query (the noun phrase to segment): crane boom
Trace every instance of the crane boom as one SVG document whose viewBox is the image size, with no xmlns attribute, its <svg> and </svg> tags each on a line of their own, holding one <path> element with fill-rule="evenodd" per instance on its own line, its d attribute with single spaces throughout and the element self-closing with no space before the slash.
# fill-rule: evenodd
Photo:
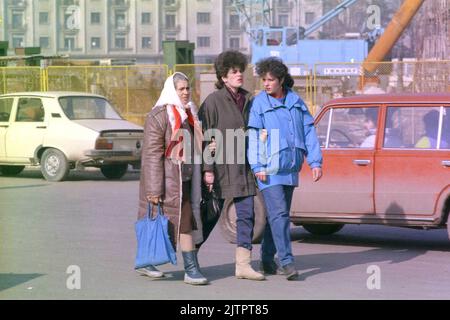
<svg viewBox="0 0 450 320">
<path fill-rule="evenodd" d="M 324 24 L 335 17 L 359 0 L 345 0 L 333 9 L 328 12 L 318 20 L 311 24 L 305 31 L 305 37 L 312 33 L 319 28 Z"/>
<path fill-rule="evenodd" d="M 375 71 L 379 64 L 393 47 L 413 18 L 425 0 L 405 0 L 390 22 L 381 36 L 369 53 L 363 64 L 363 68 L 365 71 L 370 73 Z"/>
</svg>

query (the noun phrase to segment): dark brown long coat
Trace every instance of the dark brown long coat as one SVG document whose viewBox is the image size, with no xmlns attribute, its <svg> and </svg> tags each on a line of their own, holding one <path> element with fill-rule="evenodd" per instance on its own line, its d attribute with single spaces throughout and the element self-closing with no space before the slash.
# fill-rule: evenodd
<svg viewBox="0 0 450 320">
<path fill-rule="evenodd" d="M 138 219 L 145 217 L 148 211 L 148 204 L 146 196 L 158 196 L 162 197 L 164 214 L 169 218 L 169 234 L 175 249 L 179 238 L 179 226 L 181 211 L 182 183 L 181 176 L 181 166 L 176 164 L 171 160 L 165 157 L 166 148 L 170 144 L 172 132 L 165 106 L 155 106 L 147 116 L 144 129 L 144 143 L 142 151 L 139 204 Z M 194 165 L 194 170 L 191 182 L 191 202 L 195 224 L 197 228 L 193 235 L 195 244 L 202 241 L 202 237 L 200 232 L 201 228 L 200 214 L 201 188 L 201 170 L 200 165 Z M 182 126 L 187 130 L 190 126 L 185 122 Z"/>
<path fill-rule="evenodd" d="M 227 128 L 232 130 L 239 129 L 245 131 L 249 111 L 251 94 L 243 89 L 239 89 L 245 94 L 246 99 L 243 112 L 240 112 L 229 91 L 224 87 L 209 95 L 205 100 L 200 108 L 199 114 L 199 118 L 205 131 L 212 128 L 217 129 L 221 132 L 223 139 L 223 144 L 217 143 L 216 159 L 221 159 L 221 164 L 216 162 L 211 165 L 203 163 L 203 171 L 214 171 L 215 177 L 215 187 L 220 198 L 234 198 L 238 197 L 251 196 L 256 194 L 256 187 L 253 174 L 245 156 L 246 152 L 245 144 L 240 143 L 234 137 L 234 149 L 230 150 L 226 150 L 227 142 Z M 235 162 L 228 164 L 226 158 L 231 156 L 233 154 Z M 237 164 L 237 155 L 245 159 L 245 163 Z"/>
</svg>

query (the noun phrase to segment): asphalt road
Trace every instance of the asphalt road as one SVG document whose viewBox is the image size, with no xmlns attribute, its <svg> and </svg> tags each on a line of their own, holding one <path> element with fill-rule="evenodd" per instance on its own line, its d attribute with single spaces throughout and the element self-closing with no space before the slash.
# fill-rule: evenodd
<svg viewBox="0 0 450 320">
<path fill-rule="evenodd" d="M 201 268 L 212 284 L 198 287 L 183 284 L 182 258 L 178 252 L 178 266 L 167 265 L 160 268 L 169 275 L 165 280 L 152 280 L 133 271 L 135 247 L 134 222 L 136 218 L 139 176 L 136 172 L 128 173 L 121 181 L 107 181 L 98 171 L 71 173 L 67 182 L 53 183 L 45 181 L 39 171 L 28 169 L 15 178 L 0 177 L 0 299 L 190 299 L 194 300 L 325 299 L 450 299 L 450 243 L 445 230 L 426 231 L 388 227 L 347 225 L 336 235 L 324 237 L 312 236 L 300 227 L 292 227 L 292 244 L 297 267 L 301 275 L 299 281 L 287 281 L 281 276 L 269 276 L 266 281 L 257 282 L 234 278 L 234 245 L 225 242 L 217 227 L 199 254 Z M 255 245 L 253 264 L 258 267 L 259 245 Z"/>
</svg>

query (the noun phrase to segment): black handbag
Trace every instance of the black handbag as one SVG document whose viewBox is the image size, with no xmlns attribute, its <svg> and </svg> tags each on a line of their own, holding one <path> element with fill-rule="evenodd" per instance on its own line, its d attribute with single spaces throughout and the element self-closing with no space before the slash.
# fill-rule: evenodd
<svg viewBox="0 0 450 320">
<path fill-rule="evenodd" d="M 202 188 L 202 200 L 200 206 L 200 213 L 202 224 L 203 241 L 195 247 L 199 248 L 206 241 L 212 231 L 219 220 L 221 211 L 223 206 L 223 200 L 218 198 L 214 188 L 210 193 L 205 185 Z"/>
</svg>

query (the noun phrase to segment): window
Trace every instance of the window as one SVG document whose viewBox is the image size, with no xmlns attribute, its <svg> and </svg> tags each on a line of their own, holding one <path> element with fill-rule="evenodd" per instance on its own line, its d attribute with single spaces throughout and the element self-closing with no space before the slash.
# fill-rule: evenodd
<svg viewBox="0 0 450 320">
<path fill-rule="evenodd" d="M 383 148 L 403 148 L 426 149 L 436 149 L 439 145 L 439 149 L 450 149 L 450 107 L 437 107 L 433 108 L 411 107 L 387 107 L 386 124 Z"/>
<path fill-rule="evenodd" d="M 240 29 L 240 23 L 239 16 L 237 15 L 233 14 L 229 16 L 229 20 L 230 26 L 229 24 L 230 29 L 232 29 L 237 30 L 235 29 Z"/>
<path fill-rule="evenodd" d="M 12 42 L 13 48 L 20 48 L 24 47 L 24 38 L 20 36 L 16 36 L 12 37 Z"/>
<path fill-rule="evenodd" d="M 101 16 L 99 12 L 91 12 L 91 24 L 100 24 L 101 22 Z"/>
<path fill-rule="evenodd" d="M 70 14 L 64 14 L 64 27 L 68 29 L 72 28 L 70 27 L 71 23 L 70 24 L 70 19 L 72 15 Z"/>
<path fill-rule="evenodd" d="M 210 13 L 208 12 L 198 12 L 197 15 L 197 24 L 210 24 Z"/>
<path fill-rule="evenodd" d="M 101 38 L 99 37 L 91 37 L 91 49 L 100 49 L 101 47 Z"/>
<path fill-rule="evenodd" d="M 41 25 L 48 24 L 49 22 L 49 13 L 47 12 L 40 12 L 39 15 L 39 24 Z"/>
<path fill-rule="evenodd" d="M 305 15 L 305 24 L 312 24 L 314 22 L 315 18 L 315 13 L 313 12 L 306 12 Z"/>
<path fill-rule="evenodd" d="M 121 49 L 125 49 L 126 47 L 126 39 L 123 37 L 116 37 L 115 40 L 115 48 Z"/>
<path fill-rule="evenodd" d="M 23 14 L 21 13 L 13 13 L 12 16 L 12 28 L 15 29 L 23 27 Z"/>
<path fill-rule="evenodd" d="M 276 46 L 281 45 L 282 41 L 282 37 L 283 35 L 282 31 L 268 31 L 270 32 L 266 32 L 267 45 L 270 46 Z"/>
<path fill-rule="evenodd" d="M 69 50 L 69 51 L 75 48 L 75 38 L 71 37 L 67 37 L 65 38 L 64 39 L 64 48 L 65 50 Z"/>
<path fill-rule="evenodd" d="M 240 39 L 238 38 L 230 38 L 230 42 L 229 40 L 230 45 L 230 49 L 232 49 L 239 50 L 240 46 Z"/>
<path fill-rule="evenodd" d="M 151 13 L 149 12 L 143 12 L 141 16 L 141 24 L 151 24 Z"/>
<path fill-rule="evenodd" d="M 166 28 L 175 28 L 175 15 L 171 14 L 167 14 L 165 17 L 165 24 Z"/>
<path fill-rule="evenodd" d="M 327 145 L 328 130 L 330 117 L 332 112 L 330 108 L 322 117 L 316 126 L 316 131 L 319 142 L 321 148 L 325 148 Z"/>
<path fill-rule="evenodd" d="M 321 147 L 330 149 L 339 148 L 374 148 L 376 139 L 378 118 L 378 108 L 374 107 L 366 108 L 336 108 L 329 111 L 322 117 L 317 126 L 317 134 Z"/>
<path fill-rule="evenodd" d="M 39 46 L 44 49 L 50 48 L 49 47 L 49 37 L 45 36 L 46 37 L 40 37 L 39 40 Z"/>
<path fill-rule="evenodd" d="M 175 4 L 175 0 L 165 0 L 165 5 L 174 5 Z"/>
<path fill-rule="evenodd" d="M 144 49 L 148 49 L 152 47 L 152 38 L 150 37 L 142 37 L 142 48 Z"/>
<path fill-rule="evenodd" d="M 297 43 L 297 39 L 298 35 L 297 34 L 297 30 L 295 29 L 287 29 L 286 32 L 286 43 L 289 47 L 291 45 L 295 45 Z"/>
<path fill-rule="evenodd" d="M 116 13 L 115 18 L 115 24 L 116 28 L 124 28 L 126 24 L 126 16 L 124 12 L 119 12 L 121 13 Z"/>
<path fill-rule="evenodd" d="M 11 98 L 8 98 L 4 99 L 0 99 L 0 122 L 4 122 L 9 121 L 10 116 L 14 100 Z"/>
<path fill-rule="evenodd" d="M 289 24 L 289 17 L 290 16 L 282 14 L 284 15 L 279 15 L 278 18 L 279 26 L 288 26 Z"/>
<path fill-rule="evenodd" d="M 112 106 L 109 104 L 107 100 L 101 98 L 85 97 L 64 97 L 59 99 L 59 102 L 64 112 L 68 118 L 72 120 L 87 119 L 122 119 Z"/>
<path fill-rule="evenodd" d="M 197 46 L 200 47 L 210 47 L 210 37 L 197 37 Z"/>
<path fill-rule="evenodd" d="M 43 106 L 41 99 L 35 98 L 20 98 L 18 102 L 18 106 L 16 118 L 16 122 L 43 122 L 45 114 Z"/>
</svg>

